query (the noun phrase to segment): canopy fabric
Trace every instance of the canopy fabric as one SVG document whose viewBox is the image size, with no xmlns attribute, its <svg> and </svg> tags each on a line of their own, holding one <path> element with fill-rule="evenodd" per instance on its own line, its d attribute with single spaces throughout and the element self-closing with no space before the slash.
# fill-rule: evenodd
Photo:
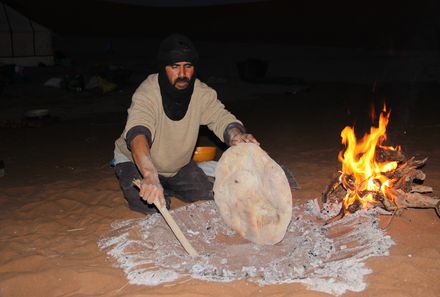
<svg viewBox="0 0 440 297">
<path fill-rule="evenodd" d="M 35 66 L 41 63 L 48 65 L 53 65 L 52 34 L 50 30 L 39 24 L 31 20 L 14 9 L 0 1 L 0 45 L 0 64 L 15 64 L 23 66 Z"/>
</svg>

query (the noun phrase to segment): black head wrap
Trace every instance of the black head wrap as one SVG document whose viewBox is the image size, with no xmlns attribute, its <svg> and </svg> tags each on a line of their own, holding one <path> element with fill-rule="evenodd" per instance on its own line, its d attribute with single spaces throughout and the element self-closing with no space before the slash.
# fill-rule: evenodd
<svg viewBox="0 0 440 297">
<path fill-rule="evenodd" d="M 157 58 L 160 70 L 159 71 L 159 82 L 162 99 L 163 108 L 168 118 L 175 121 L 181 120 L 186 114 L 191 98 L 193 92 L 196 73 L 195 72 L 189 83 L 187 88 L 180 90 L 174 87 L 169 81 L 165 71 L 165 67 L 181 61 L 191 62 L 195 67 L 198 61 L 198 54 L 192 42 L 185 36 L 177 34 L 174 34 L 163 40 L 160 45 Z"/>
</svg>

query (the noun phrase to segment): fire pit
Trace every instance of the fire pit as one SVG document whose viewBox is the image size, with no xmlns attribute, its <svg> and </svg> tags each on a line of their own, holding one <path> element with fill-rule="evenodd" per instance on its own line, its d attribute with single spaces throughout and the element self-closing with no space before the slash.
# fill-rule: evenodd
<svg viewBox="0 0 440 297">
<path fill-rule="evenodd" d="M 365 134 L 361 140 L 357 140 L 353 127 L 346 126 L 341 133 L 342 141 L 346 148 L 339 155 L 339 160 L 342 164 L 342 169 L 334 180 L 328 186 L 322 195 L 323 203 L 342 205 L 339 214 L 329 220 L 330 221 L 340 218 L 349 213 L 353 213 L 362 208 L 379 207 L 390 212 L 398 212 L 407 208 L 434 208 L 440 217 L 440 198 L 433 195 L 433 188 L 422 184 L 427 176 L 421 169 L 428 159 L 417 160 L 413 157 L 408 159 L 402 152 L 400 147 L 388 146 L 384 145 L 386 138 L 386 129 L 391 113 L 384 108 L 380 115 L 378 127 L 370 127 L 370 133 Z"/>
</svg>

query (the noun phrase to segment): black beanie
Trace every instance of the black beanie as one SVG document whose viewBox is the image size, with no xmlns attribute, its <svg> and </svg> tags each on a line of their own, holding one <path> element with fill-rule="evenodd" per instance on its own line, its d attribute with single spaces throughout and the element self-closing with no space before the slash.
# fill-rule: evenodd
<svg viewBox="0 0 440 297">
<path fill-rule="evenodd" d="M 158 53 L 157 58 L 158 64 L 160 68 L 167 65 L 171 65 L 177 62 L 186 61 L 196 65 L 199 57 L 194 45 L 189 38 L 183 35 L 179 34 L 172 34 L 161 42 Z"/>
</svg>

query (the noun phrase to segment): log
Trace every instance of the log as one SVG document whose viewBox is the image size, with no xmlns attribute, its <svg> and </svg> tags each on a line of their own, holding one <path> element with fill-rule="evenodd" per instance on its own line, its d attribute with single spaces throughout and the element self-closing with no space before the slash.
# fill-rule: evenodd
<svg viewBox="0 0 440 297">
<path fill-rule="evenodd" d="M 425 165 L 427 158 L 426 158 L 422 160 L 415 160 L 413 156 L 412 158 L 397 167 L 394 171 L 390 172 L 382 173 L 386 176 L 393 179 L 398 179 L 403 176 L 405 176 L 410 172 L 421 167 Z"/>
<path fill-rule="evenodd" d="M 360 201 L 357 198 L 353 203 L 347 206 L 347 210 L 351 213 L 353 213 L 361 209 L 362 209 L 362 205 Z"/>
<path fill-rule="evenodd" d="M 392 190 L 388 192 L 394 197 L 392 203 L 389 199 L 385 199 L 384 204 L 386 209 L 390 211 L 407 208 L 434 208 L 440 218 L 440 198 L 435 196 L 430 196 L 424 195 L 420 193 L 407 193 L 399 189 L 396 190 Z"/>
<path fill-rule="evenodd" d="M 322 194 L 322 202 L 326 203 L 327 202 L 332 200 L 330 198 L 333 193 L 341 186 L 340 177 L 338 177 L 340 176 L 336 177 L 328 184 L 326 188 Z"/>
<path fill-rule="evenodd" d="M 355 182 L 352 175 L 345 174 L 343 173 L 340 178 L 340 180 L 343 186 L 346 190 L 350 190 L 354 191 L 355 187 L 356 187 Z"/>
<path fill-rule="evenodd" d="M 393 184 L 393 188 L 398 189 L 402 189 L 406 192 L 409 192 L 411 188 L 413 179 L 415 178 L 411 178 L 416 175 L 416 170 L 414 167 L 406 172 L 406 175 L 399 177 L 399 179 Z"/>
<path fill-rule="evenodd" d="M 416 170 L 416 172 L 415 172 L 413 180 L 417 180 L 423 182 L 425 180 L 426 176 L 426 174 L 421 170 Z"/>
<path fill-rule="evenodd" d="M 433 192 L 433 188 L 428 186 L 420 185 L 413 185 L 411 188 L 410 193 L 431 193 Z"/>
<path fill-rule="evenodd" d="M 401 190 L 397 190 L 398 195 L 398 199 L 396 201 L 397 206 L 402 207 L 406 207 L 406 208 L 410 207 L 419 208 L 437 208 L 440 201 L 440 198 L 435 196 L 430 196 L 419 193 L 407 193 Z"/>
<path fill-rule="evenodd" d="M 397 189 L 402 189 L 406 192 L 410 192 L 412 188 L 412 186 L 415 180 L 416 181 L 423 182 L 426 177 L 426 174 L 422 171 L 418 169 L 413 168 L 410 170 L 404 170 L 406 171 L 406 175 L 401 176 L 398 178 L 394 178 L 398 180 L 394 182 L 393 187 Z"/>
<path fill-rule="evenodd" d="M 379 162 L 383 163 L 384 162 L 391 162 L 395 161 L 398 162 L 402 162 L 406 160 L 406 158 L 404 154 L 399 150 L 394 150 L 388 149 L 381 147 L 376 147 L 376 152 L 375 159 Z"/>
</svg>

